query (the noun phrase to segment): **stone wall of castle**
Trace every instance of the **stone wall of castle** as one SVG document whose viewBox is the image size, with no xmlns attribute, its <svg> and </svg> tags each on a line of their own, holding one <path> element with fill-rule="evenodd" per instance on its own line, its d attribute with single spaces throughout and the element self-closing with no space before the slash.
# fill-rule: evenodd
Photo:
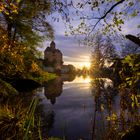
<svg viewBox="0 0 140 140">
<path fill-rule="evenodd" d="M 54 41 L 52 41 L 49 47 L 48 46 L 44 52 L 44 65 L 47 67 L 53 67 L 54 69 L 54 71 L 61 71 L 63 63 L 63 59 L 61 51 L 55 48 L 55 44 Z"/>
</svg>

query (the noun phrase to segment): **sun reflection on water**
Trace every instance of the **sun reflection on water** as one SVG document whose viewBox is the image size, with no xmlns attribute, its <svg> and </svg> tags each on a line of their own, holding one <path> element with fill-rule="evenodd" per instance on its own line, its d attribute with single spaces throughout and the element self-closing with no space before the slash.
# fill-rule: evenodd
<svg viewBox="0 0 140 140">
<path fill-rule="evenodd" d="M 90 76 L 85 76 L 87 77 L 79 76 L 81 77 L 77 77 L 70 83 L 90 83 L 92 79 L 91 80 Z"/>
</svg>

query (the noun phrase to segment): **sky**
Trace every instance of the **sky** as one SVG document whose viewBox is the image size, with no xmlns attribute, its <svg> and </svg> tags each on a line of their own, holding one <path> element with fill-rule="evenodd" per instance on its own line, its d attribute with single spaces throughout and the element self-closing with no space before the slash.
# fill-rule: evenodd
<svg viewBox="0 0 140 140">
<path fill-rule="evenodd" d="M 62 20 L 58 22 L 54 22 L 54 21 L 50 19 L 49 23 L 53 26 L 55 33 L 55 38 L 54 40 L 56 44 L 56 48 L 60 50 L 62 52 L 63 56 L 63 60 L 64 64 L 71 64 L 75 66 L 77 68 L 83 68 L 85 66 L 89 68 L 90 67 L 90 63 L 91 49 L 93 48 L 81 45 L 80 46 L 78 39 L 73 36 L 65 36 L 65 30 L 66 32 L 65 24 Z M 44 42 L 44 49 L 51 44 L 49 43 L 51 42 L 46 41 L 48 42 Z"/>
<path fill-rule="evenodd" d="M 54 30 L 55 39 L 54 40 L 56 44 L 56 48 L 60 50 L 62 52 L 63 56 L 64 65 L 65 64 L 71 64 L 75 66 L 77 68 L 81 68 L 85 66 L 88 67 L 90 67 L 90 62 L 91 52 L 92 48 L 88 46 L 81 45 L 78 43 L 78 39 L 71 35 L 69 36 L 65 36 L 66 26 L 64 22 L 61 18 L 61 16 L 56 13 L 55 14 L 54 16 L 59 18 L 59 22 L 55 21 L 55 23 L 53 19 L 52 20 L 53 15 L 51 15 L 48 19 L 49 22 L 52 26 Z M 122 31 L 121 33 L 125 35 L 126 34 L 131 34 L 135 35 L 140 32 L 139 31 L 137 27 L 137 26 L 140 22 L 140 18 L 138 17 L 135 18 L 126 20 L 124 25 L 122 27 Z M 43 43 L 44 49 L 49 46 L 50 42 L 47 41 Z M 75 21 L 72 23 L 76 24 L 80 21 Z M 88 12 L 88 9 L 86 9 L 86 12 Z"/>
</svg>

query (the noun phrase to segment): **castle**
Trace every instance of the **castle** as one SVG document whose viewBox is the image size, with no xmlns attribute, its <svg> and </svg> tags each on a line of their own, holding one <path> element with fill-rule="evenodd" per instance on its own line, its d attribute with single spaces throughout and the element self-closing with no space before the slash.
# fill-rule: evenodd
<svg viewBox="0 0 140 140">
<path fill-rule="evenodd" d="M 49 71 L 47 72 L 66 74 L 67 72 L 67 74 L 72 72 L 76 70 L 75 69 L 74 66 L 69 64 L 70 65 L 63 65 L 63 55 L 59 49 L 56 49 L 56 46 L 54 41 L 53 40 L 50 44 L 50 46 L 45 49 L 44 54 L 44 58 L 43 62 L 44 66 L 44 70 Z"/>
<path fill-rule="evenodd" d="M 60 50 L 58 49 L 56 49 L 55 44 L 55 43 L 56 42 L 52 41 L 49 47 L 46 48 L 44 52 L 44 64 L 47 68 L 49 72 L 49 70 L 50 68 L 50 71 L 60 73 L 62 69 L 63 61 L 62 54 Z"/>
</svg>

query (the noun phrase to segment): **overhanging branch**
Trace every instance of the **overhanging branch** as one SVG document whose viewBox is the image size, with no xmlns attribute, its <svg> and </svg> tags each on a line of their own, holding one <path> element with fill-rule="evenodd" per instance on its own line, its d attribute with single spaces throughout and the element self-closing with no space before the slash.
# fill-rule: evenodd
<svg viewBox="0 0 140 140">
<path fill-rule="evenodd" d="M 98 19 L 98 20 L 93 27 L 90 33 L 89 34 L 92 32 L 101 20 L 106 18 L 107 15 L 117 6 L 125 1 L 126 0 L 121 0 L 119 1 L 112 6 L 104 15 L 98 18 L 94 18 L 97 19 Z"/>
</svg>

